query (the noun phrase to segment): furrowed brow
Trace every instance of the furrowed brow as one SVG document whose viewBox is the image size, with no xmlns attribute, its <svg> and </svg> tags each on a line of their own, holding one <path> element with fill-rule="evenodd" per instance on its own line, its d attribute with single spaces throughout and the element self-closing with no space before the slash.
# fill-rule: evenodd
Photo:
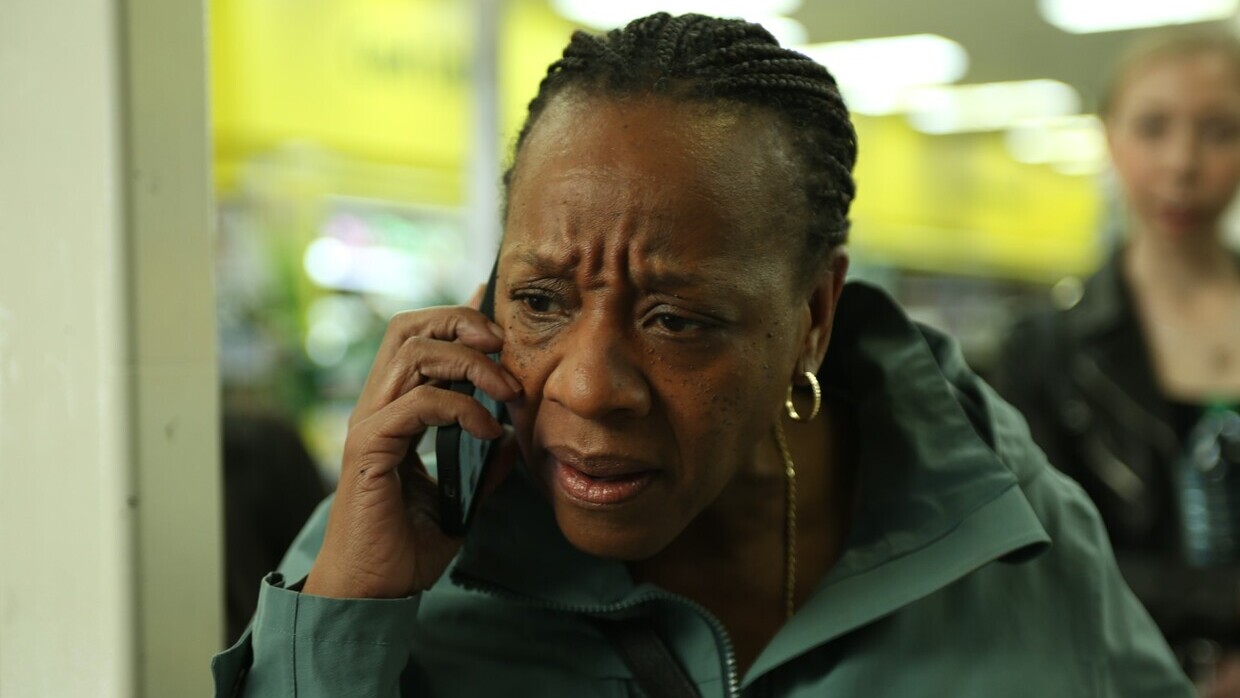
<svg viewBox="0 0 1240 698">
<path fill-rule="evenodd" d="M 635 273 L 636 281 L 644 288 L 655 288 L 669 291 L 673 290 L 700 287 L 711 283 L 710 277 L 700 274 L 681 270 L 659 269 L 646 269 Z"/>
<path fill-rule="evenodd" d="M 524 268 L 527 273 L 531 272 L 537 276 L 557 278 L 569 276 L 576 265 L 577 260 L 571 255 L 551 255 L 545 254 L 534 248 L 523 246 L 515 249 L 511 253 L 512 261 Z"/>
</svg>

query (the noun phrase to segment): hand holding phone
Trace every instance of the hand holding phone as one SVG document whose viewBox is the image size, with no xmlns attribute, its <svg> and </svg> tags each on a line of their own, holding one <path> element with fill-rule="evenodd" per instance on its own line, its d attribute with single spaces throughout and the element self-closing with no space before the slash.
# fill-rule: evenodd
<svg viewBox="0 0 1240 698">
<path fill-rule="evenodd" d="M 439 427 L 436 437 L 436 454 L 441 528 L 446 535 L 461 536 L 466 532 L 478 500 L 477 491 L 483 481 L 483 476 L 493 441 L 485 439 L 479 439 L 461 428 L 458 423 Z M 467 380 L 453 382 L 450 387 L 452 391 L 475 398 L 496 421 L 503 423 L 506 417 L 502 404 Z M 493 269 L 480 298 L 479 311 L 490 321 L 494 321 L 494 296 L 497 270 Z M 487 355 L 491 360 L 499 363 L 499 352 Z"/>
<path fill-rule="evenodd" d="M 454 427 L 483 443 L 506 434 L 495 415 L 475 397 L 442 386 L 444 382 L 472 380 L 480 391 L 492 397 L 495 405 L 520 397 L 520 382 L 486 354 L 497 354 L 503 346 L 501 331 L 480 312 L 467 307 L 443 307 L 400 313 L 391 321 L 351 420 L 341 472 L 329 516 L 323 545 L 302 593 L 343 598 L 398 598 L 428 589 L 442 574 L 461 545 L 461 538 L 445 534 L 441 528 L 442 510 L 437 483 L 426 472 L 416 454 L 416 442 L 429 426 Z M 512 439 L 505 439 L 498 453 L 490 454 L 489 474 L 466 475 L 466 481 L 480 487 L 505 475 L 517 457 Z M 473 495 L 462 509 L 462 526 L 477 496 Z"/>
<path fill-rule="evenodd" d="M 441 529 L 447 535 L 460 536 L 465 533 L 472 518 L 478 499 L 477 495 L 494 440 L 478 438 L 461 429 L 458 424 L 439 427 L 436 436 L 436 457 Z M 467 381 L 452 383 L 451 389 L 477 400 L 499 421 L 503 422 L 503 405 Z"/>
</svg>

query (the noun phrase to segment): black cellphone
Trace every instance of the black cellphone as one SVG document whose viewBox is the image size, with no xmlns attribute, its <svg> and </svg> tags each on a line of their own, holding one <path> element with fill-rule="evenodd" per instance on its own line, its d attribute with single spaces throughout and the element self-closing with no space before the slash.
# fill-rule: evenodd
<svg viewBox="0 0 1240 698">
<path fill-rule="evenodd" d="M 465 431 L 457 423 L 437 428 L 436 441 L 436 456 L 441 530 L 447 535 L 461 536 L 468 530 L 477 502 L 477 491 L 483 479 L 484 469 L 494 441 L 479 439 Z M 450 389 L 478 400 L 501 424 L 507 420 L 504 405 L 477 388 L 470 381 L 460 380 L 451 382 Z M 494 298 L 497 269 L 493 268 L 479 309 L 489 320 L 494 320 Z M 488 355 L 491 359 L 498 362 L 499 353 Z"/>
</svg>

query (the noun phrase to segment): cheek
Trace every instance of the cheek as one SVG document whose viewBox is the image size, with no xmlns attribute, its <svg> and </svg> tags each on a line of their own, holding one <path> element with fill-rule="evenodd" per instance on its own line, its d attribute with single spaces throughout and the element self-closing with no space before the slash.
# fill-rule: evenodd
<svg viewBox="0 0 1240 698">
<path fill-rule="evenodd" d="M 731 360 L 708 371 L 695 372 L 683 383 L 682 416 L 679 432 L 694 434 L 693 444 L 683 444 L 686 475 L 690 479 L 715 483 L 714 493 L 740 470 L 752 464 L 759 446 L 768 436 L 783 399 L 789 369 L 796 356 L 783 346 L 778 333 L 770 331 L 749 342 L 747 349 Z"/>
<path fill-rule="evenodd" d="M 1209 175 L 1209 185 L 1212 192 L 1224 206 L 1231 201 L 1240 182 L 1240 150 L 1234 148 L 1221 153 L 1211 160 L 1207 171 Z"/>
<path fill-rule="evenodd" d="M 541 353 L 522 344 L 508 340 L 505 344 L 500 361 L 501 365 L 513 375 L 522 386 L 522 394 L 519 400 L 506 404 L 521 449 L 527 456 L 531 453 L 533 428 L 543 389 L 544 372 L 538 361 Z M 505 336 L 512 336 L 511 332 Z"/>
<path fill-rule="evenodd" d="M 1112 150 L 1112 160 L 1117 174 L 1123 187 L 1128 191 L 1139 190 L 1143 185 L 1148 175 L 1152 158 L 1139 144 L 1127 141 L 1113 143 Z"/>
</svg>

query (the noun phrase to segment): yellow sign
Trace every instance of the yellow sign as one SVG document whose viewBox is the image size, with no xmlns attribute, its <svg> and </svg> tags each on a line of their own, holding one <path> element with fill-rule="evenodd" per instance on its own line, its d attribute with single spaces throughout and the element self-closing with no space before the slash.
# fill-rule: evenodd
<svg viewBox="0 0 1240 698">
<path fill-rule="evenodd" d="M 902 117 L 856 118 L 860 154 L 856 174 L 858 193 L 852 214 L 854 247 L 861 252 L 894 265 L 923 270 L 1052 281 L 1065 275 L 1086 273 L 1098 264 L 1101 200 L 1095 178 L 1061 174 L 1046 166 L 1018 164 L 1007 154 L 1001 133 L 929 136 L 913 131 Z"/>
<path fill-rule="evenodd" d="M 287 0 L 216 0 L 213 4 L 212 80 L 217 149 L 224 154 L 251 152 L 303 139 L 349 154 L 379 161 L 458 166 L 468 132 L 467 93 L 469 50 L 467 3 L 390 0 L 291 2 Z"/>
<path fill-rule="evenodd" d="M 331 174 L 300 185 L 305 191 L 460 206 L 470 147 L 495 147 L 506 154 L 549 63 L 557 59 L 574 27 L 554 14 L 544 0 L 509 0 L 502 4 L 498 71 L 501 132 L 493 143 L 474 144 L 470 124 L 474 3 L 451 0 L 212 0 L 211 79 L 218 188 L 226 195 L 241 164 L 284 154 L 285 176 L 299 162 L 328 163 Z M 1085 272 L 1096 262 L 1100 200 L 1092 178 L 1065 176 L 1045 167 L 1018 164 L 1005 153 L 1000 135 L 928 136 L 913 131 L 901 117 L 857 118 L 859 136 L 858 197 L 854 209 L 854 247 L 860 255 L 918 269 L 1049 279 L 1061 274 Z"/>
</svg>

